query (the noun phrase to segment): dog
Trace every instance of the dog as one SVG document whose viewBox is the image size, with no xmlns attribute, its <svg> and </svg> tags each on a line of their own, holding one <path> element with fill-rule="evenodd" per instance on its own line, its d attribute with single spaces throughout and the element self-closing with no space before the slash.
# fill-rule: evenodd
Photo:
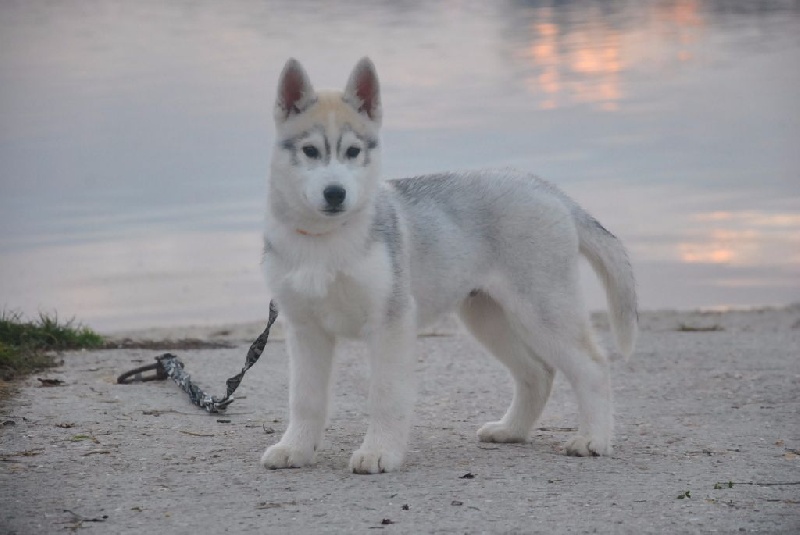
<svg viewBox="0 0 800 535">
<path fill-rule="evenodd" d="M 409 439 L 415 394 L 414 347 L 417 329 L 455 311 L 477 340 L 509 369 L 514 381 L 513 400 L 500 421 L 486 423 L 477 431 L 480 442 L 526 442 L 549 397 L 556 369 L 564 373 L 577 396 L 580 423 L 577 432 L 565 445 L 566 454 L 581 456 L 612 454 L 613 413 L 608 358 L 596 343 L 579 289 L 579 257 L 584 255 L 605 286 L 610 312 L 610 321 L 620 352 L 629 357 L 638 331 L 634 275 L 622 242 L 556 187 L 527 173 L 505 170 L 447 173 L 387 181 L 381 180 L 381 97 L 374 64 L 365 56 L 354 68 L 343 91 L 315 91 L 301 63 L 289 58 L 279 78 L 275 107 L 276 141 L 270 166 L 264 244 L 266 281 L 285 320 L 290 361 L 290 422 L 281 440 L 265 450 L 260 462 L 269 469 L 310 466 L 322 441 L 328 410 L 334 349 L 338 338 L 363 338 L 370 348 L 369 425 L 362 444 L 349 460 L 350 471 L 362 474 L 390 472 L 401 468 Z"/>
</svg>

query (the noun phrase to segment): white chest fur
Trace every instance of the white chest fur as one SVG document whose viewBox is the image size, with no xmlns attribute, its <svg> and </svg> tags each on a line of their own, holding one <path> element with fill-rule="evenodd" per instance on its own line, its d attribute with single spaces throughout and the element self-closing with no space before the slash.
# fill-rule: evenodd
<svg viewBox="0 0 800 535">
<path fill-rule="evenodd" d="M 289 265 L 277 259 L 268 259 L 267 268 L 269 278 L 282 307 L 287 310 L 289 319 L 314 322 L 333 335 L 347 337 L 365 337 L 375 324 L 385 317 L 389 299 L 394 286 L 392 265 L 384 243 L 373 243 L 366 251 L 343 262 L 332 263 L 318 262 L 305 262 Z"/>
</svg>

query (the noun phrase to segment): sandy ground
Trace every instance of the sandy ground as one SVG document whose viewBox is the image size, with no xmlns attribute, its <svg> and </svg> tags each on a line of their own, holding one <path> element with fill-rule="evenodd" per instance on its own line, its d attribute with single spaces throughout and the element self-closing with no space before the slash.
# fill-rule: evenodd
<svg viewBox="0 0 800 535">
<path fill-rule="evenodd" d="M 564 456 L 562 446 L 576 425 L 576 400 L 560 376 L 544 416 L 526 445 L 479 444 L 474 431 L 484 422 L 501 416 L 510 398 L 511 385 L 504 369 L 450 324 L 419 340 L 419 399 L 407 463 L 401 472 L 372 476 L 351 475 L 345 469 L 365 430 L 366 369 L 363 346 L 347 343 L 340 348 L 334 412 L 316 467 L 268 472 L 257 463 L 261 453 L 286 427 L 287 388 L 285 344 L 274 337 L 260 362 L 244 380 L 240 397 L 223 416 L 202 413 L 172 382 L 115 385 L 117 373 L 153 360 L 156 350 L 119 349 L 65 354 L 64 366 L 32 378 L 3 411 L 0 439 L 0 534 L 88 533 L 374 533 L 616 533 L 799 532 L 800 524 L 800 305 L 786 309 L 725 313 L 643 313 L 640 342 L 633 359 L 613 363 L 618 426 L 616 452 L 612 458 L 573 458 Z M 234 349 L 177 350 L 195 379 L 213 392 L 222 393 L 225 378 L 239 370 L 247 344 L 261 326 L 230 326 L 186 331 L 124 333 L 133 337 L 198 338 L 235 343 Z M 38 376 L 63 380 L 64 386 L 41 388 Z M 602 337 L 609 338 L 602 315 L 595 318 Z"/>
</svg>

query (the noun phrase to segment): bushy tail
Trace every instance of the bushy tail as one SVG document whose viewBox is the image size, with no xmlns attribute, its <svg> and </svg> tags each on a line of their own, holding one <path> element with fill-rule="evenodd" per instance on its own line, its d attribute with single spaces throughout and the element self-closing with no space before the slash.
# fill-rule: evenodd
<svg viewBox="0 0 800 535">
<path fill-rule="evenodd" d="M 638 327 L 637 299 L 634 275 L 625 249 L 620 241 L 589 214 L 573 203 L 572 211 L 578 231 L 580 252 L 585 256 L 602 282 L 606 292 L 609 309 L 610 323 L 620 351 L 627 358 L 634 350 Z"/>
</svg>

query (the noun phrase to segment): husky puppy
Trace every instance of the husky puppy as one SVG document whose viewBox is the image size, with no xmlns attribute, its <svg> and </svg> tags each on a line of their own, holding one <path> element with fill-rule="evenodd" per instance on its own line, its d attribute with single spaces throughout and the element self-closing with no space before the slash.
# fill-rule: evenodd
<svg viewBox="0 0 800 535">
<path fill-rule="evenodd" d="M 565 445 L 567 455 L 609 455 L 612 451 L 612 398 L 607 357 L 596 344 L 579 290 L 579 255 L 586 257 L 606 287 L 612 327 L 621 353 L 631 354 L 638 328 L 634 276 L 623 245 L 609 231 L 554 186 L 531 175 L 508 170 L 447 173 L 382 182 L 380 136 L 382 110 L 378 79 L 372 62 L 364 57 L 355 67 L 343 92 L 316 91 L 299 61 L 289 59 L 280 75 L 275 106 L 276 140 L 269 179 L 265 239 L 265 268 L 269 287 L 286 322 L 290 360 L 290 424 L 280 441 L 266 450 L 260 462 L 269 469 L 300 467 L 313 463 L 327 421 L 334 348 L 339 337 L 363 338 L 370 348 L 369 425 L 363 443 L 350 459 L 350 469 L 357 473 L 385 473 L 400 468 L 407 448 L 415 395 L 414 344 L 418 328 L 454 311 L 479 342 L 508 368 L 514 380 L 514 397 L 504 417 L 479 428 L 478 439 L 487 442 L 524 442 L 548 400 L 556 370 L 563 372 L 577 395 L 580 415 L 579 430 Z"/>
</svg>

